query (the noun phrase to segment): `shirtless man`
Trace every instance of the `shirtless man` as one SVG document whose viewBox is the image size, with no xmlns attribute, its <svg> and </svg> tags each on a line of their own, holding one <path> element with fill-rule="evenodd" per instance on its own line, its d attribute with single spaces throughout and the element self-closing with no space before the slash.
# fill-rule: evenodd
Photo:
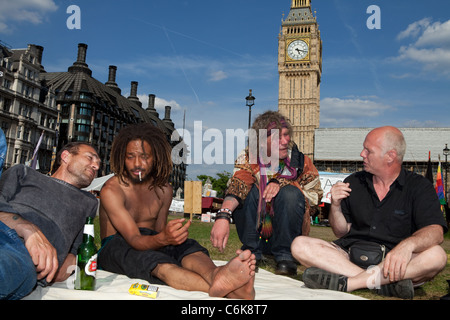
<svg viewBox="0 0 450 320">
<path fill-rule="evenodd" d="M 101 192 L 100 215 L 102 246 L 98 258 L 99 266 L 105 270 L 126 275 L 133 278 L 141 278 L 153 283 L 162 283 L 177 289 L 208 292 L 210 296 L 249 299 L 254 299 L 255 293 L 253 288 L 256 262 L 254 255 L 249 251 L 237 250 L 237 256 L 224 266 L 218 267 L 212 262 L 207 251 L 194 240 L 188 238 L 188 228 L 192 222 L 181 219 L 167 220 L 173 192 L 168 181 L 172 167 L 171 149 L 164 134 L 157 128 L 150 124 L 129 125 L 121 131 L 114 141 L 111 152 L 111 169 L 116 175 L 106 182 Z"/>
</svg>

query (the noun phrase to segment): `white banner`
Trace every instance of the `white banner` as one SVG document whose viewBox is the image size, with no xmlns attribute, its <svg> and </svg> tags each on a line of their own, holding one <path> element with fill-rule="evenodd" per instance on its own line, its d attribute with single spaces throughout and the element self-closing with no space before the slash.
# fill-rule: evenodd
<svg viewBox="0 0 450 320">
<path fill-rule="evenodd" d="M 331 188 L 334 184 L 338 182 L 342 182 L 345 178 L 349 176 L 349 174 L 337 173 L 319 172 L 319 175 L 322 189 L 324 192 L 322 200 L 322 202 L 330 204 L 331 202 Z"/>
</svg>

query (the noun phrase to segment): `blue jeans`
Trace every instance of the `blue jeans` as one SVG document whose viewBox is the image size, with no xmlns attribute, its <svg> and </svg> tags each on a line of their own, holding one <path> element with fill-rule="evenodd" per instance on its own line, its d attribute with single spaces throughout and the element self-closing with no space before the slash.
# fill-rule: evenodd
<svg viewBox="0 0 450 320">
<path fill-rule="evenodd" d="M 37 279 L 36 269 L 29 253 L 22 241 L 15 231 L 4 224 L 0 221 L 0 299 L 4 299 L 17 300 L 22 298 L 29 294 L 35 287 Z"/>
<path fill-rule="evenodd" d="M 294 239 L 302 234 L 303 219 L 305 211 L 305 198 L 303 194 L 297 187 L 289 185 L 283 187 L 272 201 L 273 202 L 274 216 L 272 220 L 273 229 L 273 233 L 268 242 L 261 240 L 256 226 L 259 195 L 259 190 L 255 184 L 247 196 L 242 207 L 236 210 L 233 214 L 233 218 L 235 222 L 238 235 L 243 245 L 242 250 L 248 249 L 254 253 L 257 259 L 261 259 L 262 254 L 272 254 L 277 262 L 284 260 L 295 261 L 290 250 L 291 244 Z"/>
</svg>

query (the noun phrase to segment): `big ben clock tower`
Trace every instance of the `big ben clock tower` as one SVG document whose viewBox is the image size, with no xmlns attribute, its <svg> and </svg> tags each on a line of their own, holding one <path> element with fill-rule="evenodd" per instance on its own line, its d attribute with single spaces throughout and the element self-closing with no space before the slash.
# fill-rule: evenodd
<svg viewBox="0 0 450 320">
<path fill-rule="evenodd" d="M 316 19 L 313 15 L 311 8 L 311 0 L 292 0 L 291 8 L 288 16 L 282 22 L 282 28 L 279 36 L 278 53 L 279 88 L 279 99 L 278 104 L 279 112 L 291 121 L 293 132 L 292 139 L 303 153 L 312 159 L 314 158 L 314 133 L 320 123 L 320 87 L 322 67 L 322 43 Z"/>
</svg>

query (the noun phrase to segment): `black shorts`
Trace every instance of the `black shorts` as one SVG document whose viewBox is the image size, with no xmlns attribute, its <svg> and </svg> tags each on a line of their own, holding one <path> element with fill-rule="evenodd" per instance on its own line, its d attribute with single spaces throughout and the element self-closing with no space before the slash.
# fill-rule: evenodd
<svg viewBox="0 0 450 320">
<path fill-rule="evenodd" d="M 192 239 L 186 240 L 183 244 L 175 246 L 171 245 L 162 248 L 158 250 L 151 250 L 141 251 L 133 249 L 119 233 L 104 239 L 102 242 L 102 247 L 99 251 L 98 256 L 98 261 L 99 269 L 111 272 L 125 275 L 131 278 L 136 278 L 146 280 L 154 284 L 166 284 L 151 274 L 154 268 L 159 264 L 169 263 L 181 266 L 181 262 L 184 257 L 195 252 L 202 252 L 209 256 L 209 252 L 196 241 Z M 158 233 L 150 229 L 140 228 L 141 235 L 154 235 Z"/>
</svg>

